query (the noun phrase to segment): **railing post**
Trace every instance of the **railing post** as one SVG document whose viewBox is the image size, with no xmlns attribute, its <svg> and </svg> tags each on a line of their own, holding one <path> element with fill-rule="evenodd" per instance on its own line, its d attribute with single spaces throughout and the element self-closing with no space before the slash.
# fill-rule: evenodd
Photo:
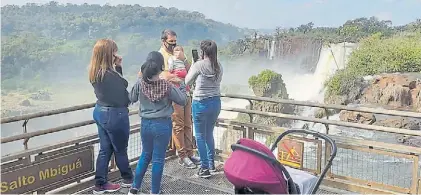
<svg viewBox="0 0 421 195">
<path fill-rule="evenodd" d="M 327 142 L 325 142 L 325 161 L 324 159 L 325 163 L 324 166 L 326 166 L 331 155 L 331 145 Z M 332 178 L 333 178 L 332 170 L 331 172 L 332 167 L 330 167 L 327 172 L 326 175 Z"/>
<path fill-rule="evenodd" d="M 27 133 L 27 124 L 29 121 L 29 119 L 25 119 L 22 125 L 23 131 L 23 133 Z M 23 140 L 24 150 L 28 150 L 28 142 L 30 138 L 27 138 Z M 25 157 L 30 161 L 31 161 L 31 156 L 29 155 Z"/>
<path fill-rule="evenodd" d="M 420 185 L 419 181 L 421 178 L 419 178 L 419 160 L 420 162 L 419 156 L 413 154 L 411 155 L 414 155 L 413 158 L 412 179 L 412 183 L 410 188 L 412 193 L 416 194 L 416 192 L 420 190 L 421 187 L 418 185 Z M 419 192 L 418 193 L 419 195 Z"/>
<path fill-rule="evenodd" d="M 247 127 L 246 132 L 247 139 L 248 138 L 254 140 L 254 132 L 252 127 Z M 252 123 L 253 123 L 253 114 L 248 114 L 249 116 L 249 122 Z M 248 100 L 250 104 L 250 110 L 253 110 L 253 102 L 250 100 Z"/>
<path fill-rule="evenodd" d="M 421 178 L 419 178 L 418 181 L 418 187 L 416 195 L 417 194 L 421 194 Z"/>
<path fill-rule="evenodd" d="M 327 109 L 325 107 L 324 109 L 327 121 L 328 119 L 329 121 L 329 114 Z M 324 124 L 326 131 L 327 136 L 329 133 L 329 125 L 328 124 Z"/>
<path fill-rule="evenodd" d="M 29 119 L 28 119 L 24 120 L 24 121 L 22 125 L 23 129 L 23 133 L 27 133 L 27 124 L 29 121 Z M 28 150 L 28 144 L 29 138 L 25 139 L 24 138 L 23 146 L 24 144 L 24 149 L 27 150 Z"/>
</svg>

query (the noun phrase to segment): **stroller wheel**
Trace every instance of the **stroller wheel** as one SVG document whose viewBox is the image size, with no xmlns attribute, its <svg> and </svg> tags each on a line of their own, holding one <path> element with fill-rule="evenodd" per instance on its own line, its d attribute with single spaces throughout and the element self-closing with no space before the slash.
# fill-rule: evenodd
<svg viewBox="0 0 421 195">
<path fill-rule="evenodd" d="M 292 194 L 293 191 L 292 188 L 295 188 L 297 193 L 297 194 L 301 194 L 300 189 L 298 184 L 294 182 L 293 184 L 295 185 L 289 185 L 289 194 Z"/>
</svg>

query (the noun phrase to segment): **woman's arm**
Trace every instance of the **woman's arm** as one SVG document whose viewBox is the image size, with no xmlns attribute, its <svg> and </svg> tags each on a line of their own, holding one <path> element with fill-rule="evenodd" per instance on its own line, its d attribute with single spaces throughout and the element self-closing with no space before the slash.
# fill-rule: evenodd
<svg viewBox="0 0 421 195">
<path fill-rule="evenodd" d="M 138 100 L 140 88 L 140 83 L 139 78 L 136 83 L 133 86 L 129 95 L 129 98 L 132 104 L 137 102 Z"/>
<path fill-rule="evenodd" d="M 190 85 L 195 81 L 197 77 L 200 73 L 199 69 L 199 65 L 198 62 L 194 63 L 190 68 L 190 69 L 187 74 L 185 80 L 186 85 Z"/>
<path fill-rule="evenodd" d="M 182 105 L 180 106 L 185 106 L 187 103 L 187 95 L 185 89 L 185 85 L 181 83 L 180 88 L 178 88 L 176 87 L 171 85 L 171 90 L 169 95 L 169 99 L 177 104 Z"/>
</svg>

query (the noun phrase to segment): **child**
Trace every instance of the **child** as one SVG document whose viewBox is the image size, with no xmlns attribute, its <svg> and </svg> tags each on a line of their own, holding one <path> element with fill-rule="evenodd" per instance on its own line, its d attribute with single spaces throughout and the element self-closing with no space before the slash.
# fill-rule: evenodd
<svg viewBox="0 0 421 195">
<path fill-rule="evenodd" d="M 139 107 L 139 114 L 141 118 L 141 137 L 142 151 L 137 166 L 132 186 L 128 194 L 129 195 L 138 193 L 149 164 L 152 162 L 151 191 L 152 194 L 160 194 L 161 182 L 163 173 L 166 150 L 171 138 L 172 130 L 172 123 L 171 116 L 173 113 L 173 102 L 184 107 L 187 103 L 187 97 L 183 83 L 180 87 L 175 87 L 167 81 L 159 78 L 160 73 L 163 71 L 164 60 L 163 56 L 159 52 L 153 51 L 148 56 L 147 61 L 141 66 L 142 77 L 137 80 L 130 93 L 129 98 L 132 103 L 140 102 Z"/>
<path fill-rule="evenodd" d="M 171 74 L 175 74 L 178 78 L 184 81 L 185 78 L 187 74 L 187 70 L 184 61 L 178 59 L 177 60 L 175 56 L 170 56 L 170 57 L 168 60 L 168 65 L 169 71 Z M 183 52 L 184 52 L 183 48 L 180 46 L 176 46 L 174 49 L 174 53 L 182 51 Z M 186 86 L 186 92 L 189 92 L 189 88 L 190 87 Z M 179 84 L 174 84 L 178 87 L 179 87 Z"/>
</svg>

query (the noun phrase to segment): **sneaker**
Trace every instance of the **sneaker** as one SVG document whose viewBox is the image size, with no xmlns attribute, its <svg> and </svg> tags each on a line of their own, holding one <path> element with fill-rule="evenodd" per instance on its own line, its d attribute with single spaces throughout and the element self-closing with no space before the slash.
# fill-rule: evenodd
<svg viewBox="0 0 421 195">
<path fill-rule="evenodd" d="M 202 178 L 209 178 L 211 175 L 208 169 L 206 169 L 200 168 L 197 174 L 197 176 L 201 177 Z"/>
<path fill-rule="evenodd" d="M 138 189 L 132 188 L 131 187 L 128 193 L 128 195 L 134 195 L 138 193 Z"/>
<path fill-rule="evenodd" d="M 210 166 L 209 169 L 210 172 L 216 172 L 216 169 L 214 165 L 212 166 Z"/>
<path fill-rule="evenodd" d="M 209 163 L 209 171 L 212 172 L 216 172 L 215 163 L 213 160 L 210 160 Z"/>
<path fill-rule="evenodd" d="M 133 180 L 132 179 L 128 180 L 127 179 L 123 179 L 122 184 L 121 182 L 121 187 L 127 187 L 125 188 L 130 187 L 131 187 L 131 186 L 133 182 Z"/>
<path fill-rule="evenodd" d="M 121 189 L 121 186 L 119 184 L 107 183 L 105 185 L 99 186 L 95 186 L 93 190 L 93 194 L 103 194 L 105 192 L 115 192 Z"/>
<path fill-rule="evenodd" d="M 183 159 L 179 159 L 178 163 L 182 166 L 189 169 L 195 169 L 197 166 L 188 158 L 181 158 Z"/>
<path fill-rule="evenodd" d="M 201 164 L 200 160 L 201 159 L 195 156 L 192 156 L 188 158 L 196 165 L 200 165 Z"/>
</svg>

